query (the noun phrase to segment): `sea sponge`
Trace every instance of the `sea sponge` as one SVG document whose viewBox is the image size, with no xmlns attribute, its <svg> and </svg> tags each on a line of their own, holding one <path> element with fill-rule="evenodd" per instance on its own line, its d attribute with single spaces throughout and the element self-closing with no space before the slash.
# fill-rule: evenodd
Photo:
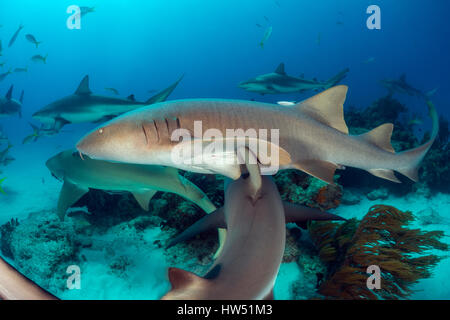
<svg viewBox="0 0 450 320">
<path fill-rule="evenodd" d="M 336 299 L 395 299 L 404 298 L 412 293 L 411 286 L 420 279 L 430 277 L 432 268 L 443 258 L 426 252 L 431 249 L 448 250 L 448 246 L 438 240 L 445 235 L 440 231 L 423 232 L 417 229 L 408 229 L 408 224 L 415 219 L 411 212 L 403 212 L 391 206 L 377 205 L 370 208 L 365 217 L 358 223 L 356 219 L 352 219 L 342 224 L 331 222 L 315 222 L 310 225 L 309 230 L 312 239 L 319 251 L 319 256 L 328 266 L 328 273 L 324 282 L 320 286 L 318 292 L 327 298 Z M 367 267 L 373 265 L 379 266 L 381 273 L 381 289 L 370 290 L 366 284 L 369 275 L 366 271 Z"/>
</svg>

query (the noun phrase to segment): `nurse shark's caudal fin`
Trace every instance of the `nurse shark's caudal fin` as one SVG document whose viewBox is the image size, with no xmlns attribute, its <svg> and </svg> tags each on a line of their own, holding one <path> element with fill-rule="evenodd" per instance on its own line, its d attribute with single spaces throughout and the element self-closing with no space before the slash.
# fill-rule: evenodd
<svg viewBox="0 0 450 320">
<path fill-rule="evenodd" d="M 420 146 L 410 150 L 408 150 L 398 153 L 399 157 L 403 158 L 401 162 L 404 163 L 409 163 L 409 166 L 397 168 L 396 171 L 404 175 L 412 180 L 416 182 L 418 181 L 418 171 L 421 162 L 430 148 L 434 142 L 438 134 L 439 128 L 439 118 L 433 103 L 430 101 L 426 101 L 429 110 L 429 114 L 432 120 L 432 130 L 430 138 L 427 142 Z"/>
<path fill-rule="evenodd" d="M 145 105 L 149 105 L 154 104 L 160 102 L 164 102 L 174 90 L 184 77 L 184 73 L 178 80 L 167 88 L 161 91 L 152 97 L 148 99 L 145 103 Z"/>
<path fill-rule="evenodd" d="M 304 227 L 308 221 L 347 220 L 339 216 L 327 212 L 323 212 L 317 209 L 285 202 L 283 203 L 286 221 L 286 223 L 291 222 L 297 223 L 300 227 Z M 204 217 L 196 222 L 191 226 L 170 241 L 166 248 L 169 248 L 181 242 L 189 240 L 198 234 L 217 228 L 226 228 L 226 225 L 223 206 L 212 213 Z"/>
<path fill-rule="evenodd" d="M 325 125 L 333 128 L 345 134 L 348 134 L 348 128 L 344 120 L 343 107 L 348 89 L 348 86 L 340 85 L 324 91 L 293 106 L 297 111 Z M 334 184 L 334 175 L 335 171 L 339 166 L 334 163 L 317 159 L 298 161 L 294 159 L 291 166 L 307 173 L 330 184 Z"/>
<path fill-rule="evenodd" d="M 182 290 L 188 287 L 201 287 L 208 284 L 209 281 L 206 279 L 196 275 L 194 273 L 177 268 L 171 267 L 168 270 L 168 277 L 171 284 L 171 290 L 168 292 L 173 292 L 177 290 Z M 167 298 L 164 296 L 160 299 L 164 300 Z"/>
</svg>

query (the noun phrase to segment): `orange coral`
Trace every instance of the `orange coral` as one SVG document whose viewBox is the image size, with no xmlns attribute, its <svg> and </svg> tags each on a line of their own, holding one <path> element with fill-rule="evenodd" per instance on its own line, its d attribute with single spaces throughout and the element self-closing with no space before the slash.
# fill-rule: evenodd
<svg viewBox="0 0 450 320">
<path fill-rule="evenodd" d="M 318 249 L 320 258 L 328 265 L 329 275 L 319 288 L 319 293 L 328 298 L 341 299 L 394 299 L 403 298 L 412 293 L 410 287 L 420 279 L 429 277 L 432 269 L 442 258 L 435 255 L 419 255 L 430 249 L 448 250 L 448 246 L 438 240 L 444 235 L 442 231 L 424 232 L 417 229 L 410 229 L 406 227 L 414 218 L 411 212 L 403 212 L 391 206 L 376 205 L 370 208 L 369 211 L 359 224 L 354 218 L 343 224 L 331 222 L 314 222 L 309 229 L 312 240 Z M 377 290 L 368 289 L 366 283 L 369 276 L 366 272 L 369 265 L 378 265 L 381 271 L 381 289 Z"/>
</svg>

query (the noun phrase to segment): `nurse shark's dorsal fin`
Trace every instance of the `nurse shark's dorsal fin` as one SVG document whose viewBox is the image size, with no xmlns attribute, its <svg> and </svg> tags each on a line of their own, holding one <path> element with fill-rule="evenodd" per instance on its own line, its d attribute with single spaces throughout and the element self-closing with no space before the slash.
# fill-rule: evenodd
<svg viewBox="0 0 450 320">
<path fill-rule="evenodd" d="M 283 62 L 279 64 L 275 71 L 275 73 L 282 75 L 286 75 L 285 70 L 285 65 Z"/>
<path fill-rule="evenodd" d="M 335 129 L 343 133 L 348 134 L 348 128 L 344 120 L 343 105 L 345 101 L 348 87 L 343 85 L 339 85 L 326 90 L 293 106 L 295 108 L 302 113 L 319 122 Z"/>
<path fill-rule="evenodd" d="M 89 77 L 87 74 L 82 80 L 75 93 L 77 95 L 88 95 L 92 94 L 92 93 L 89 87 Z"/>
</svg>

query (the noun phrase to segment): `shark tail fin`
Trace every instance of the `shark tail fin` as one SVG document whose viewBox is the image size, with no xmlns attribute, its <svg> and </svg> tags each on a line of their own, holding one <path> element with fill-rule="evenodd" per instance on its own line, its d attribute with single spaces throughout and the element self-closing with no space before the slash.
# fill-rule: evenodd
<svg viewBox="0 0 450 320">
<path fill-rule="evenodd" d="M 326 80 L 327 88 L 329 88 L 335 86 L 346 77 L 348 72 L 349 72 L 349 68 L 346 68 L 331 78 L 327 81 Z"/>
<path fill-rule="evenodd" d="M 403 161 L 399 161 L 402 163 L 409 163 L 409 165 L 395 169 L 399 172 L 415 182 L 418 181 L 418 171 L 420 163 L 434 142 L 438 134 L 439 128 L 439 118 L 433 103 L 430 101 L 426 101 L 429 111 L 430 116 L 432 120 L 432 130 L 430 138 L 427 142 L 416 148 L 398 153 L 398 156 L 403 158 Z"/>
<path fill-rule="evenodd" d="M 159 92 L 155 95 L 148 99 L 145 103 L 145 105 L 149 105 L 154 104 L 160 102 L 164 102 L 174 90 L 184 77 L 184 73 L 177 81 L 165 89 Z"/>
<path fill-rule="evenodd" d="M 39 46 L 40 43 L 41 45 L 42 41 L 41 41 L 36 41 L 35 44 L 37 49 Z"/>
<path fill-rule="evenodd" d="M 43 57 L 43 61 L 45 65 L 47 62 L 46 63 L 48 56 L 48 54 L 47 54 Z"/>
</svg>

